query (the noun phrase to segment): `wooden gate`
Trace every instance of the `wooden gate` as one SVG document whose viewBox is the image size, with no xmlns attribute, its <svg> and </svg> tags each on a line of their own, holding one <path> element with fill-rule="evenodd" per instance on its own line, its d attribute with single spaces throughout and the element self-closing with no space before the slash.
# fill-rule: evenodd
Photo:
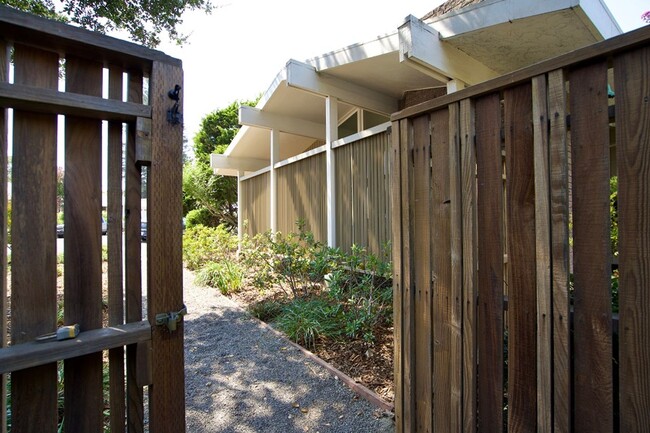
<svg viewBox="0 0 650 433">
<path fill-rule="evenodd" d="M 0 281 L 2 305 L 0 365 L 2 376 L 1 432 L 6 430 L 9 413 L 12 432 L 55 432 L 62 422 L 65 432 L 102 432 L 106 422 L 112 432 L 143 432 L 147 413 L 149 432 L 185 432 L 183 330 L 182 314 L 165 321 L 164 313 L 177 313 L 183 309 L 182 290 L 181 225 L 182 125 L 175 114 L 181 112 L 183 75 L 180 61 L 153 50 L 19 12 L 0 5 L 0 179 Z M 63 286 L 57 290 L 57 252 L 56 247 L 57 159 L 65 161 L 64 204 L 65 220 Z M 107 194 L 107 282 L 102 288 L 102 170 L 105 165 Z M 79 324 L 82 333 L 68 341 L 34 341 L 37 337 L 57 330 L 57 323 Z M 141 256 L 140 224 L 143 201 L 147 205 L 148 236 L 145 262 Z M 147 274 L 146 307 L 143 314 L 143 268 Z M 10 310 L 11 344 L 7 345 L 6 313 Z M 10 242 L 10 276 L 7 288 L 8 258 L 6 252 Z M 144 389 L 148 390 L 148 412 L 145 406 Z M 144 178 L 146 182 L 146 197 L 142 195 Z M 5 390 L 9 379 L 9 403 Z M 10 215 L 10 240 L 7 230 Z"/>
<path fill-rule="evenodd" d="M 393 115 L 393 210 L 395 325 L 395 411 L 398 432 L 648 432 L 650 418 L 650 27 L 633 32 L 403 111 Z"/>
</svg>

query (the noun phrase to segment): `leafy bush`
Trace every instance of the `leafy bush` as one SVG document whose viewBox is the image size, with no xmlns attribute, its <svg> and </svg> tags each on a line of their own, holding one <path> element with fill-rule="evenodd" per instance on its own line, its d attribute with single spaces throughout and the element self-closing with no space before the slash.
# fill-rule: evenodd
<svg viewBox="0 0 650 433">
<path fill-rule="evenodd" d="M 257 302 L 250 305 L 248 308 L 249 313 L 260 320 L 267 322 L 273 321 L 275 319 L 281 314 L 284 308 L 284 304 L 276 301 L 270 300 L 265 300 Z"/>
<path fill-rule="evenodd" d="M 194 209 L 189 211 L 186 216 L 186 228 L 194 227 L 200 225 L 211 226 L 214 219 L 210 212 L 205 208 L 200 208 L 198 209 Z"/>
<path fill-rule="evenodd" d="M 315 347 L 317 341 L 322 338 L 332 338 L 337 337 L 340 333 L 340 327 L 338 322 L 339 310 L 338 306 L 329 303 L 320 299 L 307 300 L 297 299 L 287 306 L 277 319 L 276 323 L 278 328 L 294 341 L 306 347 Z"/>
<path fill-rule="evenodd" d="M 209 263 L 202 268 L 198 273 L 196 279 L 197 283 L 203 285 L 218 288 L 222 294 L 226 295 L 240 291 L 243 285 L 244 275 L 244 271 L 239 264 L 230 260 L 223 260 L 225 261 Z"/>
<path fill-rule="evenodd" d="M 231 259 L 235 254 L 237 249 L 238 243 L 237 237 L 232 234 L 222 225 L 215 228 L 202 226 L 200 225 L 186 229 L 183 238 L 183 257 L 186 267 L 191 270 L 197 270 L 208 263 L 215 263 Z"/>
</svg>

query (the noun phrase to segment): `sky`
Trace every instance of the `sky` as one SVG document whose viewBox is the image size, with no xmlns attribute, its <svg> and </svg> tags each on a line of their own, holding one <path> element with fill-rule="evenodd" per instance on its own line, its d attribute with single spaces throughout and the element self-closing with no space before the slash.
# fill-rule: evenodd
<svg viewBox="0 0 650 433">
<path fill-rule="evenodd" d="M 223 108 L 236 101 L 253 99 L 266 91 L 275 77 L 290 59 L 302 61 L 355 43 L 368 41 L 397 29 L 408 15 L 421 17 L 443 2 L 443 0 L 424 1 L 420 0 L 379 1 L 375 0 L 331 0 L 318 2 L 302 0 L 212 0 L 217 7 L 209 16 L 204 11 L 194 11 L 184 14 L 180 32 L 189 36 L 188 42 L 181 47 L 165 41 L 157 49 L 183 61 L 184 75 L 184 116 L 185 136 L 191 143 L 203 117 L 215 110 Z M 606 4 L 625 32 L 645 25 L 640 16 L 643 12 L 650 9 L 650 0 L 605 0 Z"/>
</svg>

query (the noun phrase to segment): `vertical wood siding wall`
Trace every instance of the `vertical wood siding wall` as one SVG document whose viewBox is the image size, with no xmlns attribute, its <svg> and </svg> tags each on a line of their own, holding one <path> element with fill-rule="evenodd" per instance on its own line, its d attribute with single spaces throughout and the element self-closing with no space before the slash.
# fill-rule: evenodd
<svg viewBox="0 0 650 433">
<path fill-rule="evenodd" d="M 326 193 L 325 162 L 325 152 L 315 155 L 281 167 L 277 169 L 278 181 L 277 207 L 278 211 L 277 219 L 278 231 L 283 233 L 298 232 L 297 220 L 305 222 L 305 229 L 312 232 L 317 241 L 326 242 L 327 238 L 327 216 Z"/>
<path fill-rule="evenodd" d="M 257 176 L 241 181 L 240 190 L 241 195 L 240 200 L 242 204 L 242 217 L 245 224 L 245 231 L 249 236 L 253 236 L 258 233 L 262 233 L 270 229 L 270 192 L 269 183 L 270 175 L 268 171 Z"/>
<path fill-rule="evenodd" d="M 393 202 L 396 424 L 398 432 L 646 432 L 650 423 L 650 105 L 650 29 L 646 28 L 393 115 Z M 618 316 L 613 310 L 610 198 L 610 176 L 618 174 Z M 610 172 L 610 126 L 615 127 L 616 173 Z M 613 73 L 614 98 L 608 98 L 608 71 Z"/>
<path fill-rule="evenodd" d="M 381 254 L 391 240 L 390 227 L 390 133 L 384 132 L 334 149 L 336 173 L 336 190 L 337 246 L 348 252 L 354 244 L 367 248 L 371 253 Z"/>
<path fill-rule="evenodd" d="M 184 80 L 180 61 L 156 51 L 22 13 L 0 5 L 0 237 L 1 325 L 0 371 L 3 375 L 0 414 L 0 432 L 7 432 L 5 389 L 7 373 L 11 373 L 11 432 L 55 432 L 63 414 L 65 432 L 104 432 L 106 402 L 110 406 L 109 427 L 113 433 L 145 431 L 143 388 L 149 386 L 149 430 L 160 432 L 183 432 L 185 428 L 183 341 L 182 321 L 174 333 L 155 324 L 155 314 L 182 309 L 181 207 L 181 178 L 182 126 L 168 124 L 167 111 L 174 103 L 166 93 Z M 142 321 L 142 273 L 140 229 L 141 165 L 150 165 L 148 209 L 148 320 Z M 57 242 L 56 238 L 57 148 L 64 145 L 65 172 L 64 193 L 65 222 L 63 288 L 57 292 Z M 100 219 L 102 208 L 102 121 L 106 121 L 108 200 L 108 289 L 102 293 L 102 237 Z M 63 323 L 80 325 L 79 339 L 36 343 L 34 338 L 57 330 L 57 309 L 63 308 Z M 11 181 L 11 258 L 10 303 L 6 305 L 7 245 L 7 180 Z M 141 131 L 144 145 L 150 138 L 150 155 L 136 159 L 136 118 L 152 123 L 151 131 Z M 59 394 L 57 362 L 63 362 L 63 408 Z M 8 109 L 13 109 L 12 148 L 7 141 Z M 59 128 L 58 115 L 65 115 L 63 143 L 57 143 Z M 143 105 L 144 76 L 149 77 L 149 105 Z M 7 345 L 5 320 L 10 309 L 11 341 Z M 62 61 L 65 60 L 64 91 L 58 92 Z M 109 388 L 104 390 L 103 373 L 108 358 Z M 8 83 L 9 62 L 14 66 L 14 83 Z M 12 153 L 12 171 L 7 171 L 7 153 Z M 105 317 L 103 298 L 109 309 Z M 101 94 L 108 87 L 108 100 Z M 110 401 L 103 401 L 106 390 Z"/>
</svg>

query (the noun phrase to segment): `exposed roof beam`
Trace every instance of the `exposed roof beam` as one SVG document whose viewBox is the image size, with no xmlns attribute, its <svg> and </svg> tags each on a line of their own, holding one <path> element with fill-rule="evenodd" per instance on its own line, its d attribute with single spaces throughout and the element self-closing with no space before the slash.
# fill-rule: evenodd
<svg viewBox="0 0 650 433">
<path fill-rule="evenodd" d="M 248 106 L 241 106 L 239 110 L 239 120 L 240 124 L 244 125 L 276 130 L 287 133 L 323 140 L 325 139 L 325 124 L 322 124 L 301 119 L 284 116 L 260 110 L 260 109 Z"/>
<path fill-rule="evenodd" d="M 414 16 L 410 15 L 399 29 L 400 43 L 400 60 L 437 79 L 444 82 L 454 79 L 458 79 L 468 84 L 475 84 L 498 76 L 498 74 L 480 62 L 454 47 L 440 40 L 438 32 Z"/>
<path fill-rule="evenodd" d="M 287 84 L 322 96 L 332 96 L 338 98 L 340 101 L 349 103 L 355 106 L 388 115 L 398 110 L 398 101 L 394 98 L 366 87 L 351 83 L 324 73 L 318 73 L 315 68 L 307 64 L 290 59 L 286 66 L 287 70 Z"/>
<path fill-rule="evenodd" d="M 237 175 L 237 171 L 251 172 L 256 171 L 269 165 L 271 163 L 267 160 L 261 159 L 245 158 L 235 157 L 218 154 L 210 154 L 210 166 L 215 172 L 215 174 L 232 175 Z"/>
</svg>

